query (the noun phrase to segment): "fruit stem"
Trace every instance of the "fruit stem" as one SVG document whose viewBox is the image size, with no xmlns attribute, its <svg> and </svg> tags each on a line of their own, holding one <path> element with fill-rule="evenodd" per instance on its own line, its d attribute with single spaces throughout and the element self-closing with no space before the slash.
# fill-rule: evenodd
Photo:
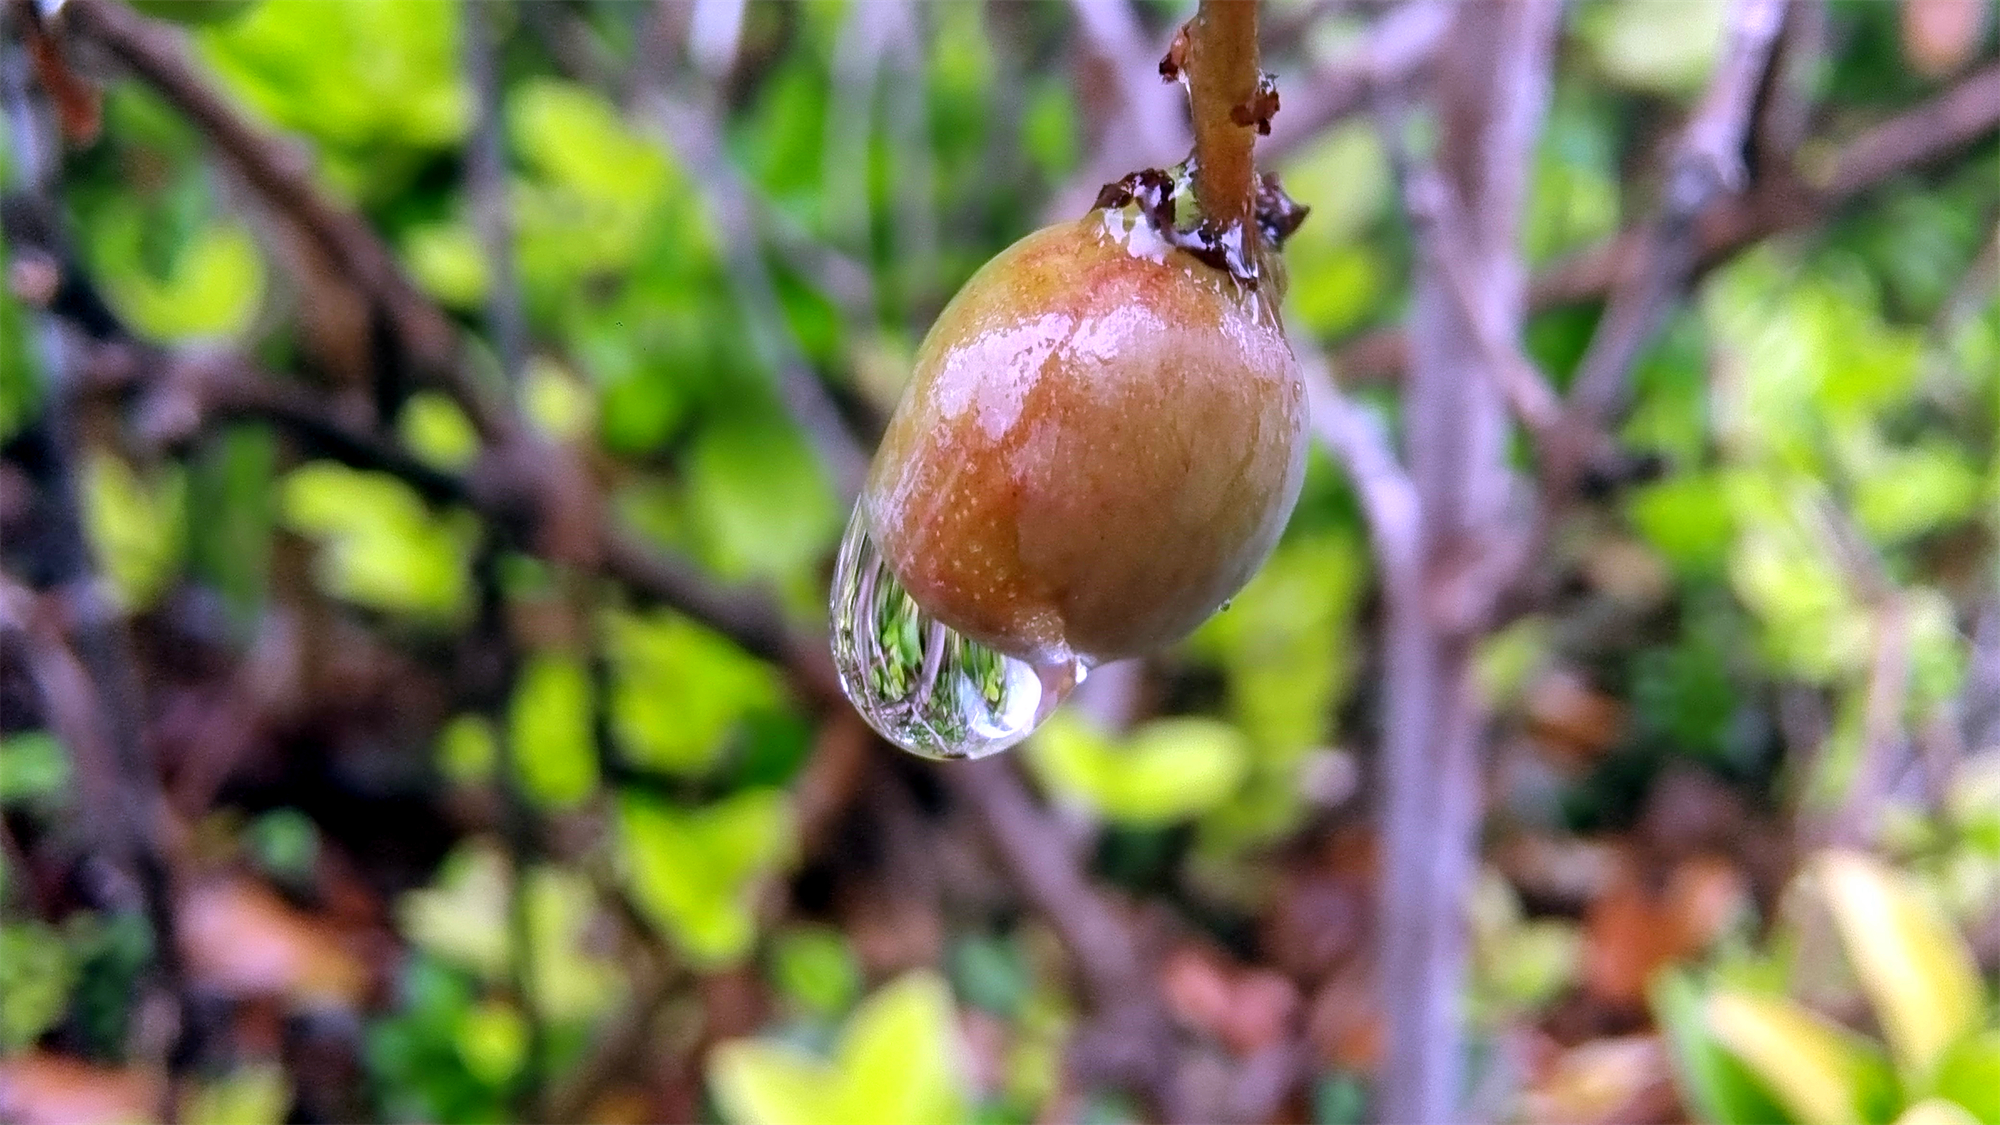
<svg viewBox="0 0 2000 1125">
<path fill-rule="evenodd" d="M 1248 224 L 1253 213 L 1255 180 L 1252 156 L 1257 126 L 1244 118 L 1256 104 L 1260 78 L 1257 37 L 1258 0 L 1202 0 L 1190 28 L 1187 75 L 1195 137 L 1195 191 L 1204 215 L 1224 231 Z"/>
</svg>

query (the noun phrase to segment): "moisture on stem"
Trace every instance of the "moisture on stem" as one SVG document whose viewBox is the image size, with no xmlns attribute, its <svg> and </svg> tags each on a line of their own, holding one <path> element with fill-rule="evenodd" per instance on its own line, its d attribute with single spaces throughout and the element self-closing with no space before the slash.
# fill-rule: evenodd
<svg viewBox="0 0 2000 1125">
<path fill-rule="evenodd" d="M 1258 65 L 1257 0 L 1201 0 L 1198 14 L 1187 27 L 1186 72 L 1195 137 L 1195 192 L 1204 214 L 1222 231 L 1249 223 L 1253 213 L 1256 186 L 1252 152 L 1258 128 L 1268 131 L 1268 114 L 1262 104 L 1266 99 Z"/>
</svg>

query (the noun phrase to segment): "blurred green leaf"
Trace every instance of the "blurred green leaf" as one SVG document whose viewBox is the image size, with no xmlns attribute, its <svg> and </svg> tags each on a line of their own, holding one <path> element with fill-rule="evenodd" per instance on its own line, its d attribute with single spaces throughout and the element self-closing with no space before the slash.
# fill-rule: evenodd
<svg viewBox="0 0 2000 1125">
<path fill-rule="evenodd" d="M 950 994 L 943 981 L 928 972 L 911 973 L 882 988 L 853 1015 L 831 1060 L 823 1060 L 785 1043 L 739 1039 L 719 1045 L 711 1055 L 708 1068 L 711 1085 L 726 1118 L 737 1125 L 816 1125 L 823 1122 L 895 1122 L 916 1125 L 955 1123 L 965 1119 L 968 1107 L 957 1063 L 956 1028 Z"/>
<path fill-rule="evenodd" d="M 365 606 L 447 620 L 467 608 L 466 574 L 474 534 L 466 513 L 433 513 L 407 485 L 389 474 L 363 472 L 325 461 L 309 463 L 284 477 L 281 503 L 286 523 L 321 542 L 316 572 L 330 593 Z"/>
<path fill-rule="evenodd" d="M 1633 490 L 1626 504 L 1626 515 L 1634 526 L 1684 577 L 1704 577 L 1721 573 L 1726 563 L 1735 526 L 1727 495 L 1714 473 L 1692 472 L 1671 476 Z"/>
<path fill-rule="evenodd" d="M 806 925 L 789 927 L 775 936 L 771 949 L 771 973 L 774 985 L 810 1012 L 823 1017 L 840 1013 L 860 992 L 862 985 L 861 969 L 848 940 L 840 930 L 828 926 Z"/>
<path fill-rule="evenodd" d="M 1123 740 L 1111 740 L 1068 712 L 1059 712 L 1040 729 L 1029 744 L 1029 761 L 1041 783 L 1061 795 L 1087 804 L 1114 820 L 1133 825 L 1163 824 L 1195 816 L 1226 799 L 1240 783 L 1247 765 L 1248 747 L 1245 737 L 1229 725 L 1207 719 L 1179 718 L 1150 721 Z"/>
<path fill-rule="evenodd" d="M 444 725 L 437 738 L 436 753 L 439 769 L 445 778 L 458 786 L 485 783 L 492 779 L 498 759 L 498 745 L 491 721 L 481 714 L 466 713 L 455 717 Z"/>
<path fill-rule="evenodd" d="M 611 614 L 605 620 L 607 649 L 612 669 L 611 719 L 621 750 L 637 764 L 670 772 L 694 773 L 710 767 L 739 722 L 752 712 L 777 706 L 783 694 L 776 672 L 718 635 L 679 616 L 662 612 L 645 615 Z"/>
<path fill-rule="evenodd" d="M 757 881 L 792 854 L 795 830 L 790 806 L 781 791 L 748 788 L 703 808 L 682 810 L 651 797 L 629 792 L 618 801 L 620 850 L 626 880 L 638 904 L 649 920 L 698 964 L 715 965 L 734 962 L 748 952 L 756 935 L 752 900 Z"/>
<path fill-rule="evenodd" d="M 283 1125 L 293 1102 L 291 1085 L 283 1068 L 272 1064 L 252 1064 L 239 1067 L 217 1077 L 200 1082 L 182 1096 L 181 1119 L 192 1125 Z"/>
<path fill-rule="evenodd" d="M 1924 1084 L 1951 1043 L 1975 1029 L 1982 1005 L 1981 987 L 1969 948 L 1934 905 L 1922 898 L 1909 883 L 1872 856 L 1852 851 L 1824 852 L 1815 862 L 1816 879 L 1831 909 L 1845 951 L 1882 1024 L 1901 1073 L 1911 1084 Z"/>
<path fill-rule="evenodd" d="M 1837 1125 L 1880 1120 L 1884 1094 L 1894 1089 L 1887 1063 L 1871 1043 L 1796 1004 L 1779 998 L 1726 989 L 1710 994 L 1704 1007 L 1708 1031 L 1750 1069 L 1800 1125 Z"/>
<path fill-rule="evenodd" d="M 1728 7 L 1726 0 L 1598 0 L 1578 13 L 1576 32 L 1598 66 L 1608 77 L 1630 88 L 1669 95 L 1691 93 L 1702 88 L 1720 48 Z"/>
<path fill-rule="evenodd" d="M 1880 542 L 1891 542 L 1930 532 L 1975 513 L 1984 485 L 1980 472 L 1961 449 L 1943 442 L 1927 442 L 1921 445 L 1883 454 L 1855 484 L 1854 511 L 1863 529 Z"/>
<path fill-rule="evenodd" d="M 461 76 L 458 54 L 458 4 L 446 2 L 409 3 L 396 0 L 347 0 L 339 4 L 310 0 L 266 0 L 242 18 L 198 31 L 197 48 L 230 90 L 278 125 L 320 141 L 329 177 L 337 186 L 365 197 L 378 197 L 402 186 L 417 165 L 416 153 L 452 144 L 464 135 L 470 120 L 470 98 Z"/>
<path fill-rule="evenodd" d="M 0 739 L 0 806 L 47 806 L 62 798 L 70 784 L 71 766 L 66 748 L 50 733 L 43 731 L 26 731 Z"/>
<path fill-rule="evenodd" d="M 1896 1119 L 1895 1125 L 1980 1125 L 1977 1119 L 1962 1107 L 1950 1101 L 1937 1098 L 1930 1098 L 1913 1104 Z"/>
<path fill-rule="evenodd" d="M 259 815 L 246 827 L 244 839 L 249 852 L 263 870 L 279 880 L 308 886 L 319 859 L 320 843 L 318 827 L 310 817 L 294 808 L 280 808 Z"/>
<path fill-rule="evenodd" d="M 0 924 L 0 1048 L 10 1053 L 30 1046 L 63 1016 L 78 974 L 64 935 L 40 921 Z"/>
<path fill-rule="evenodd" d="M 842 514 L 837 510 L 832 488 L 804 441 L 789 427 L 776 420 L 727 419 L 710 422 L 697 435 L 686 465 L 691 513 L 714 568 L 728 578 L 780 578 L 816 564 L 839 535 Z"/>
<path fill-rule="evenodd" d="M 146 236 L 149 218 L 135 205 L 121 201 L 105 205 L 96 216 L 89 231 L 92 258 L 104 280 L 106 295 L 116 310 L 144 336 L 164 340 L 237 336 L 249 326 L 263 296 L 264 262 L 249 231 L 236 223 L 214 222 L 197 228 L 176 248 L 164 272 L 157 276 L 144 264 L 141 243 Z"/>
<path fill-rule="evenodd" d="M 129 610 L 144 609 L 152 604 L 178 574 L 186 550 L 185 473 L 178 465 L 166 467 L 152 480 L 143 480 L 124 460 L 95 450 L 85 460 L 82 484 L 86 523 L 100 564 L 107 573 L 119 601 Z"/>
<path fill-rule="evenodd" d="M 460 1057 L 472 1075 L 490 1084 L 497 1085 L 510 1081 L 518 1072 L 525 1058 L 528 1044 L 527 1025 L 519 1010 L 505 1001 L 491 1000 L 463 1011 L 456 1041 Z"/>
<path fill-rule="evenodd" d="M 398 433 L 404 443 L 419 457 L 428 463 L 447 470 L 459 470 L 468 467 L 480 451 L 478 437 L 470 422 L 456 404 L 443 394 L 432 391 L 419 391 L 409 397 L 398 416 Z"/>
<path fill-rule="evenodd" d="M 1702 991 L 1687 971 L 1670 969 L 1657 975 L 1649 988 L 1649 1001 L 1654 1019 L 1664 1034 L 1681 1091 L 1688 1100 L 1697 1120 L 1723 1125 L 1770 1125 L 1791 1120 L 1760 1086 L 1749 1070 L 1716 1039 L 1706 1023 Z"/>
<path fill-rule="evenodd" d="M 488 282 L 485 258 L 476 234 L 467 222 L 455 221 L 413 226 L 404 232 L 401 249 L 411 274 L 422 288 L 441 303 L 456 309 L 477 310 L 485 299 Z"/>
<path fill-rule="evenodd" d="M 573 808 L 596 791 L 599 775 L 593 726 L 594 692 L 587 667 L 574 655 L 547 650 L 527 657 L 520 670 L 509 710 L 509 734 L 516 775 L 528 800 L 547 809 Z"/>
<path fill-rule="evenodd" d="M 1947 1050 L 1938 1067 L 1932 1089 L 1936 1095 L 1962 1106 L 1982 1125 L 2000 1125 L 2000 1027 L 1993 1027 L 1964 1038 Z"/>
</svg>

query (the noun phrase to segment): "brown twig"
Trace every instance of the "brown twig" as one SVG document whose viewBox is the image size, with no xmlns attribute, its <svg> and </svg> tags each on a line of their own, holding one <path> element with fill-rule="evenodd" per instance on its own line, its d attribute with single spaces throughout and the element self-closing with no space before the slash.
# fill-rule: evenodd
<svg viewBox="0 0 2000 1125">
<path fill-rule="evenodd" d="M 1269 115 L 1252 110 L 1259 97 L 1257 0 L 1202 0 L 1196 18 L 1188 25 L 1185 73 L 1194 128 L 1195 191 L 1205 218 L 1224 232 L 1249 226 L 1254 205 L 1255 177 L 1253 152 L 1260 118 L 1267 132 Z"/>
</svg>

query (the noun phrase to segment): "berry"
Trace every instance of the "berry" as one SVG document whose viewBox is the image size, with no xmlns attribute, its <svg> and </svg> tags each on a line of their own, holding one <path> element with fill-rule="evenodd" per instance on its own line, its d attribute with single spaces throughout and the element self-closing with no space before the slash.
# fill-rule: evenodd
<svg viewBox="0 0 2000 1125">
<path fill-rule="evenodd" d="M 1303 475 L 1307 418 L 1304 384 L 1280 323 L 1274 289 L 1198 258 L 1172 227 L 1107 193 L 1109 206 L 1029 235 L 983 266 L 944 309 L 919 349 L 913 378 L 876 455 L 862 501 L 885 560 L 919 606 L 953 629 L 1017 658 L 1038 663 L 1078 658 L 1099 662 L 1140 654 L 1180 640 L 1241 588 L 1273 548 L 1297 498 Z"/>
</svg>

